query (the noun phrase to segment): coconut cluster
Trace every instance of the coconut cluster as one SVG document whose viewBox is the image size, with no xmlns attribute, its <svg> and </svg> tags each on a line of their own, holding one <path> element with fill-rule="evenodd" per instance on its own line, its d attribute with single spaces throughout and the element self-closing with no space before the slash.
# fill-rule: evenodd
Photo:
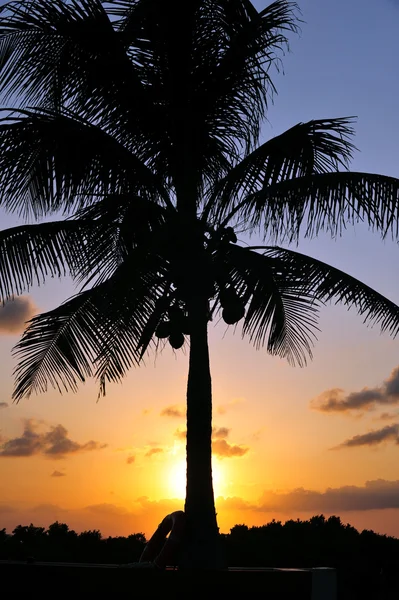
<svg viewBox="0 0 399 600">
<path fill-rule="evenodd" d="M 222 317 L 226 324 L 231 325 L 235 324 L 242 319 L 245 315 L 245 307 L 234 288 L 230 286 L 222 290 L 219 295 L 221 305 L 223 309 L 222 312 Z"/>
<path fill-rule="evenodd" d="M 157 327 L 155 333 L 156 336 L 161 339 L 167 339 L 172 348 L 179 349 L 184 345 L 185 335 L 189 335 L 190 331 L 189 326 L 189 321 L 183 310 L 179 307 L 173 304 L 168 311 L 168 317 L 160 322 Z"/>
</svg>

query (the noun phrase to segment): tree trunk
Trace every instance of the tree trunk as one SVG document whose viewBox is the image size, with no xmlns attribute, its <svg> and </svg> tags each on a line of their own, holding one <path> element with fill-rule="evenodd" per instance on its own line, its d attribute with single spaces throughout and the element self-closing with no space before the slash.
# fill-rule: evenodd
<svg viewBox="0 0 399 600">
<path fill-rule="evenodd" d="M 220 569 L 226 566 L 224 560 L 216 517 L 212 478 L 212 449 L 211 445 L 212 427 L 212 395 L 208 340 L 208 299 L 196 297 L 191 300 L 189 309 L 190 331 L 190 352 L 187 397 L 187 480 L 185 509 L 187 521 L 187 539 L 180 566 L 195 569 Z"/>
</svg>

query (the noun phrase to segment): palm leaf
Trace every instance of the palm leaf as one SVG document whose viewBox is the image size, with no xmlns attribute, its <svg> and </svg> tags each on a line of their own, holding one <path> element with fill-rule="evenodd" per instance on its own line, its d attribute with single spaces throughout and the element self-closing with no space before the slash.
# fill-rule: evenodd
<svg viewBox="0 0 399 600">
<path fill-rule="evenodd" d="M 100 381 L 100 394 L 104 394 L 106 381 L 119 381 L 129 368 L 141 361 L 140 343 L 143 331 L 164 291 L 166 283 L 162 270 L 162 265 L 156 257 L 140 257 L 136 255 L 134 260 L 126 261 L 109 280 L 77 295 L 53 311 L 39 315 L 32 320 L 14 351 L 20 362 L 15 370 L 16 386 L 13 397 L 17 401 L 36 392 L 46 391 L 49 384 L 60 391 L 65 390 L 76 391 L 78 383 L 93 375 Z"/>
<path fill-rule="evenodd" d="M 321 305 L 331 301 L 343 303 L 348 309 L 354 307 L 366 323 L 380 326 L 381 330 L 396 336 L 399 331 L 399 307 L 391 301 L 353 277 L 333 267 L 315 259 L 290 250 L 277 247 L 264 246 L 243 248 L 231 245 L 224 255 L 225 267 L 231 281 L 247 308 L 242 330 L 244 336 L 248 336 L 258 349 L 265 344 L 269 353 L 286 358 L 291 364 L 305 365 L 307 357 L 312 357 L 312 346 L 316 337 L 317 327 L 317 316 Z"/>
<path fill-rule="evenodd" d="M 153 108 L 160 105 L 156 93 L 150 96 L 149 91 L 158 87 L 148 80 L 148 71 L 136 52 L 134 56 L 129 56 L 124 32 L 117 31 L 100 0 L 89 0 L 65 2 L 61 0 L 35 0 L 27 7 L 26 2 L 13 2 L 8 5 L 0 22 L 0 71 L 2 83 L 3 102 L 21 106 L 44 107 L 58 111 L 66 107 L 97 124 L 109 132 L 129 137 L 131 144 L 135 139 L 135 152 L 142 151 L 141 158 L 156 157 L 165 126 L 164 115 Z"/>
<path fill-rule="evenodd" d="M 26 215 L 32 214 L 36 218 L 55 211 L 71 212 L 93 202 L 97 197 L 109 193 L 126 193 L 134 191 L 149 197 L 161 197 L 165 203 L 170 203 L 166 192 L 157 176 L 123 144 L 103 130 L 70 114 L 61 114 L 39 111 L 24 111 L 26 116 L 8 118 L 0 126 L 0 201 L 8 210 L 17 211 Z"/>
<path fill-rule="evenodd" d="M 218 218 L 229 213 L 225 218 L 227 222 L 248 195 L 265 190 L 270 186 L 295 178 L 307 176 L 317 173 L 325 173 L 337 170 L 341 167 L 347 167 L 354 148 L 348 139 L 353 133 L 351 117 L 333 119 L 313 120 L 306 123 L 299 123 L 284 133 L 264 143 L 241 161 L 217 184 L 208 202 L 206 214 L 212 213 Z"/>
<path fill-rule="evenodd" d="M 332 301 L 336 304 L 341 303 L 349 309 L 354 308 L 363 319 L 367 323 L 373 326 L 378 325 L 382 332 L 387 332 L 395 338 L 399 331 L 399 308 L 396 304 L 357 279 L 338 269 L 313 258 L 294 251 L 278 247 L 265 247 L 263 254 L 267 257 L 280 260 L 289 267 L 293 269 L 302 280 L 305 287 L 309 289 L 315 301 L 325 303 Z"/>
<path fill-rule="evenodd" d="M 312 348 L 317 328 L 317 317 L 318 306 L 310 292 L 291 265 L 276 257 L 265 256 L 242 247 L 231 245 L 225 255 L 226 267 L 231 281 L 247 308 L 242 330 L 243 336 L 247 336 L 257 349 L 265 344 L 268 352 L 285 358 L 292 364 L 305 365 L 308 357 L 312 357 Z"/>
<path fill-rule="evenodd" d="M 278 0 L 261 11 L 257 11 L 251 2 L 244 0 L 234 0 L 230 2 L 223 1 L 204 3 L 208 12 L 209 36 L 214 41 L 218 36 L 218 43 L 209 44 L 213 51 L 216 46 L 219 50 L 212 56 L 213 60 L 210 64 L 203 65 L 212 76 L 204 77 L 206 83 L 199 92 L 198 105 L 206 115 L 206 120 L 212 125 L 212 135 L 225 141 L 226 152 L 230 157 L 243 145 L 247 153 L 257 140 L 260 132 L 260 124 L 265 114 L 268 98 L 275 90 L 269 71 L 271 65 L 278 65 L 278 55 L 288 43 L 286 33 L 297 30 L 297 3 Z M 200 48 L 201 58 L 205 52 Z"/>
<path fill-rule="evenodd" d="M 79 276 L 75 279 L 86 286 L 90 283 L 98 284 L 110 278 L 114 273 L 134 251 L 149 252 L 156 250 L 166 225 L 167 218 L 175 214 L 174 210 L 170 211 L 146 198 L 132 194 L 125 195 L 109 195 L 86 209 L 77 212 L 73 218 L 90 222 L 92 235 L 86 238 L 84 252 L 79 263 Z"/>
<path fill-rule="evenodd" d="M 287 42 L 286 33 L 295 29 L 296 4 L 280 0 L 259 13 L 248 0 L 193 0 L 187 3 L 153 0 L 149 2 L 111 2 L 109 13 L 119 18 L 115 26 L 130 42 L 128 53 L 134 63 L 140 65 L 140 72 L 153 104 L 156 128 L 161 124 L 168 135 L 161 136 L 161 130 L 157 129 L 158 136 L 162 141 L 156 156 L 156 170 L 163 172 L 168 165 L 176 186 L 180 185 L 179 180 L 196 180 L 196 189 L 201 191 L 208 182 L 225 174 L 231 157 L 254 143 L 259 132 L 259 121 L 266 108 L 268 93 L 274 90 L 269 73 L 269 67 L 276 59 L 278 53 Z"/>
<path fill-rule="evenodd" d="M 82 220 L 61 221 L 14 227 L 0 232 L 0 297 L 1 302 L 15 294 L 21 294 L 35 284 L 41 285 L 46 277 L 76 276 L 79 272 L 79 265 L 82 261 L 81 256 L 85 248 L 85 241 L 90 237 L 92 224 Z"/>
<path fill-rule="evenodd" d="M 0 67 L 2 75 L 2 91 L 5 95 L 5 100 L 23 101 L 24 104 L 58 106 L 62 103 L 73 101 L 79 105 L 89 97 L 93 106 L 94 98 L 110 94 L 112 84 L 117 80 L 123 85 L 130 98 L 142 96 L 144 91 L 139 77 L 134 77 L 134 70 L 124 51 L 120 37 L 116 32 L 100 0 L 67 1 L 61 0 L 37 0 L 32 2 L 10 2 L 4 7 L 0 27 Z"/>
<path fill-rule="evenodd" d="M 103 346 L 106 328 L 111 326 L 100 309 L 102 298 L 101 294 L 102 290 L 100 286 L 76 296 L 52 311 L 38 315 L 31 320 L 22 338 L 15 348 L 15 354 L 20 360 L 14 373 L 16 381 L 13 397 L 17 402 L 23 397 L 29 397 L 33 392 L 38 393 L 47 391 L 49 385 L 58 391 L 77 390 L 78 381 L 82 382 L 92 375 L 92 365 L 96 356 Z"/>
<path fill-rule="evenodd" d="M 342 233 L 348 224 L 365 223 L 372 229 L 379 231 L 385 237 L 390 230 L 395 237 L 398 233 L 399 221 L 399 180 L 388 176 L 354 172 L 330 172 L 289 179 L 267 187 L 263 190 L 250 195 L 238 206 L 233 216 L 238 221 L 243 220 L 252 231 L 261 229 L 265 236 L 270 235 L 275 239 L 298 240 L 302 234 L 306 237 L 315 237 L 321 231 L 326 231 L 334 237 Z"/>
<path fill-rule="evenodd" d="M 98 284 L 110 278 L 122 264 L 131 251 L 140 247 L 151 248 L 165 222 L 166 212 L 164 208 L 144 198 L 133 195 L 108 196 L 86 209 L 79 211 L 71 219 L 14 227 L 0 232 L 0 299 L 4 300 L 14 295 L 29 290 L 33 284 L 41 285 L 47 277 L 59 277 L 69 275 L 77 282 L 87 287 L 90 282 Z"/>
</svg>

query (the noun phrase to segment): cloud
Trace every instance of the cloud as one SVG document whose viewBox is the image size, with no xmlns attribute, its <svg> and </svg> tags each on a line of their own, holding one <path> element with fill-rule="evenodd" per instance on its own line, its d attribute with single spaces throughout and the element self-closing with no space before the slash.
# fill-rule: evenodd
<svg viewBox="0 0 399 600">
<path fill-rule="evenodd" d="M 177 418 L 184 418 L 186 414 L 186 412 L 185 408 L 177 405 L 171 405 L 167 407 L 166 407 L 161 411 L 160 416 L 172 417 Z"/>
<path fill-rule="evenodd" d="M 100 503 L 102 504 L 90 505 L 84 509 L 94 513 L 110 515 L 115 516 L 123 516 L 127 515 L 129 511 L 126 508 L 109 503 Z"/>
<path fill-rule="evenodd" d="M 243 401 L 244 400 L 240 398 L 236 398 L 224 404 L 218 405 L 216 409 L 217 414 L 222 415 L 226 414 L 226 412 L 235 407 Z"/>
<path fill-rule="evenodd" d="M 156 454 L 162 453 L 164 452 L 163 448 L 157 447 L 153 448 L 152 448 L 145 453 L 145 457 L 150 457 Z"/>
<path fill-rule="evenodd" d="M 212 427 L 212 438 L 215 439 L 222 439 L 227 438 L 230 432 L 230 428 L 222 427 L 218 428 L 214 427 L 213 429 Z"/>
<path fill-rule="evenodd" d="M 13 513 L 15 512 L 15 508 L 13 506 L 1 503 L 0 504 L 0 514 L 4 514 Z"/>
<path fill-rule="evenodd" d="M 228 443 L 225 439 L 217 439 L 212 442 L 212 454 L 221 458 L 240 457 L 244 455 L 249 451 L 249 447 L 238 445 L 232 445 Z"/>
<path fill-rule="evenodd" d="M 399 413 L 391 413 L 385 412 L 381 414 L 380 413 L 379 417 L 376 417 L 375 420 L 389 420 L 396 419 L 399 417 Z"/>
<path fill-rule="evenodd" d="M 67 455 L 87 451 L 99 450 L 104 448 L 108 445 L 91 440 L 83 444 L 71 440 L 68 436 L 68 430 L 60 424 L 52 427 L 46 432 L 38 432 L 39 424 L 31 419 L 24 421 L 24 429 L 21 437 L 12 438 L 5 441 L 0 445 L 0 457 L 28 457 L 41 454 L 49 458 L 58 459 L 64 458 Z"/>
<path fill-rule="evenodd" d="M 239 497 L 219 497 L 215 500 L 218 507 L 218 510 L 229 511 L 258 510 L 260 510 L 258 506 L 243 499 Z"/>
<path fill-rule="evenodd" d="M 135 461 L 135 456 L 133 455 L 129 455 L 131 456 L 128 456 L 126 460 L 127 464 L 129 464 L 129 465 L 134 463 Z"/>
<path fill-rule="evenodd" d="M 381 386 L 372 388 L 365 387 L 362 390 L 345 395 L 344 390 L 337 388 L 327 390 L 311 401 L 310 405 L 312 409 L 328 413 L 347 413 L 354 410 L 371 410 L 382 405 L 395 405 L 399 404 L 399 367 L 396 367 L 387 379 L 383 381 Z"/>
<path fill-rule="evenodd" d="M 253 441 L 259 441 L 261 438 L 263 434 L 264 430 L 264 428 L 260 428 L 253 433 L 251 437 Z"/>
<path fill-rule="evenodd" d="M 387 441 L 394 441 L 399 445 L 399 424 L 392 424 L 377 430 L 373 430 L 365 434 L 357 435 L 350 439 L 346 440 L 337 447 L 333 448 L 336 449 L 347 447 L 375 446 Z"/>
<path fill-rule="evenodd" d="M 228 437 L 231 430 L 229 428 L 223 427 L 213 427 L 212 430 L 212 438 L 213 440 L 218 439 L 224 439 Z M 182 430 L 178 428 L 174 433 L 174 437 L 181 440 L 185 440 L 187 435 L 187 431 L 186 429 Z"/>
<path fill-rule="evenodd" d="M 266 491 L 262 497 L 257 510 L 264 511 L 277 511 L 281 512 L 302 511 L 317 512 L 360 511 L 382 509 L 399 508 L 399 481 L 389 481 L 381 480 L 367 481 L 365 486 L 345 486 L 337 488 L 329 488 L 323 492 L 305 489 L 301 488 L 286 492 Z"/>
<path fill-rule="evenodd" d="M 214 427 L 212 430 L 212 454 L 221 458 L 226 458 L 239 457 L 244 455 L 250 450 L 246 446 L 230 444 L 225 440 L 229 435 L 231 429 L 224 427 Z M 177 429 L 174 433 L 175 437 L 180 440 L 186 440 L 187 431 L 185 430 Z"/>
<path fill-rule="evenodd" d="M 8 407 L 9 406 L 7 402 L 0 402 L 0 409 L 3 409 Z"/>
<path fill-rule="evenodd" d="M 26 323 L 31 317 L 39 311 L 31 298 L 27 296 L 20 296 L 8 301 L 4 305 L 0 305 L 0 334 L 12 334 L 10 335 L 21 333 L 25 328 Z"/>
<path fill-rule="evenodd" d="M 187 431 L 185 430 L 186 429 L 182 430 L 178 428 L 174 433 L 173 436 L 180 440 L 186 440 Z"/>
<path fill-rule="evenodd" d="M 66 476 L 66 473 L 60 472 L 62 471 L 54 470 L 52 474 L 51 473 L 51 477 L 55 477 L 57 478 Z"/>
</svg>

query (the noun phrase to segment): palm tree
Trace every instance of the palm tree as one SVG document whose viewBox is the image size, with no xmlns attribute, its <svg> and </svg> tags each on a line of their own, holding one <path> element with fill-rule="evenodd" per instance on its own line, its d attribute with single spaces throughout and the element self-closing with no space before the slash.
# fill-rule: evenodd
<svg viewBox="0 0 399 600">
<path fill-rule="evenodd" d="M 80 287 L 78 293 L 56 309 L 33 318 L 17 346 L 15 401 L 52 387 L 75 391 L 79 383 L 94 375 L 103 395 L 108 382 L 118 381 L 151 350 L 169 343 L 175 350 L 189 345 L 187 401 L 187 484 L 185 510 L 187 515 L 191 564 L 208 567 L 220 566 L 211 466 L 212 395 L 207 333 L 209 321 L 220 312 L 227 325 L 242 324 L 242 335 L 257 346 L 302 366 L 311 353 L 320 305 L 333 299 L 356 309 L 364 319 L 395 335 L 399 328 L 399 307 L 361 282 L 335 268 L 277 244 L 315 236 L 323 229 L 336 236 L 347 223 L 365 222 L 383 235 L 396 234 L 399 214 L 399 179 L 347 171 L 353 149 L 351 119 L 329 119 L 301 123 L 279 136 L 259 145 L 259 132 L 274 90 L 270 71 L 298 23 L 296 4 L 279 0 L 259 12 L 249 0 L 68 0 L 34 0 L 6 4 L 0 18 L 1 93 L 6 107 L 0 127 L 0 200 L 2 208 L 35 222 L 0 232 L 0 291 L 3 302 L 51 276 L 70 275 Z M 237 241 L 237 231 L 260 234 L 266 245 L 251 247 Z"/>
</svg>

